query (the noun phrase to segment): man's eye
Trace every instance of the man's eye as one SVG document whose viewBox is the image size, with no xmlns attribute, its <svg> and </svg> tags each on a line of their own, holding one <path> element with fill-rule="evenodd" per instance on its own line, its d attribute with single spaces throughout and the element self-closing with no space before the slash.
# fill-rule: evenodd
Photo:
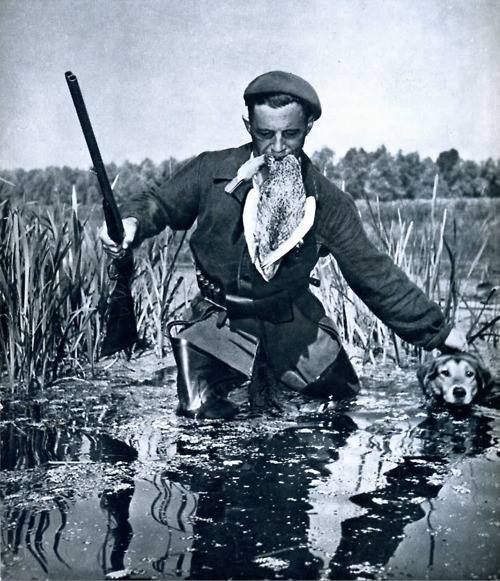
<svg viewBox="0 0 500 581">
<path fill-rule="evenodd" d="M 450 376 L 450 372 L 446 369 L 444 369 L 440 371 L 440 374 L 444 376 L 448 377 Z"/>
<path fill-rule="evenodd" d="M 284 136 L 287 138 L 293 138 L 298 136 L 299 135 L 299 131 L 297 130 L 290 130 L 284 132 Z"/>
<path fill-rule="evenodd" d="M 266 139 L 270 138 L 273 136 L 273 132 L 269 131 L 257 130 L 256 133 L 257 136 L 261 138 Z"/>
</svg>

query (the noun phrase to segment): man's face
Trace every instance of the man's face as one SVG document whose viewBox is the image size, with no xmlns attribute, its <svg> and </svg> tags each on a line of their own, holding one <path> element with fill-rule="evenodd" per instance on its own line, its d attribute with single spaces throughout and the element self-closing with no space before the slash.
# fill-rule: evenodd
<svg viewBox="0 0 500 581">
<path fill-rule="evenodd" d="M 299 157 L 307 135 L 313 126 L 313 118 L 306 119 L 302 108 L 300 104 L 294 102 L 279 108 L 273 108 L 266 104 L 255 105 L 251 122 L 245 120 L 245 125 L 252 138 L 254 155 L 270 154 L 277 159 L 283 159 L 288 153 Z"/>
</svg>

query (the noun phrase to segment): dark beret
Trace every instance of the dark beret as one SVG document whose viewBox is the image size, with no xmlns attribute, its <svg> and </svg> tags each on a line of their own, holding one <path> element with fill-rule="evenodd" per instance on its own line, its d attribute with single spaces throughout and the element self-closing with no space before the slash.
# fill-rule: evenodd
<svg viewBox="0 0 500 581">
<path fill-rule="evenodd" d="M 252 81 L 247 87 L 244 92 L 244 100 L 247 105 L 251 102 L 253 97 L 273 93 L 285 93 L 297 97 L 306 103 L 310 108 L 314 119 L 318 119 L 321 115 L 321 106 L 319 98 L 313 87 L 306 81 L 300 77 L 291 73 L 280 71 L 270 71 L 259 76 Z"/>
</svg>

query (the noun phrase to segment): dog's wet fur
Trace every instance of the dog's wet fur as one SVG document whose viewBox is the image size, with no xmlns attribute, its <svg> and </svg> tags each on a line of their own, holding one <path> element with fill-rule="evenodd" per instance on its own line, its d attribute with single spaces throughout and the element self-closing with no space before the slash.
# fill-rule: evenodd
<svg viewBox="0 0 500 581">
<path fill-rule="evenodd" d="M 424 393 L 430 400 L 454 407 L 466 407 L 481 401 L 491 389 L 493 383 L 491 374 L 476 355 L 463 352 L 458 352 L 451 354 L 443 354 L 421 366 L 416 373 Z"/>
</svg>

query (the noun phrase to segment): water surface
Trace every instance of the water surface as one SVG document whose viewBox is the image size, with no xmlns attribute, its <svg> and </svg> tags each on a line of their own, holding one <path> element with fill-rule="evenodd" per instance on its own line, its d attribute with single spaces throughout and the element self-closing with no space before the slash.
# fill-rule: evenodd
<svg viewBox="0 0 500 581">
<path fill-rule="evenodd" d="M 2 572 L 4 579 L 99 579 L 109 577 L 141 579 L 344 579 L 369 578 L 448 579 L 499 578 L 500 518 L 498 512 L 499 440 L 500 416 L 494 408 L 476 406 L 466 413 L 430 408 L 422 398 L 412 371 L 378 366 L 365 372 L 361 396 L 347 407 L 329 411 L 284 393 L 282 413 L 253 416 L 245 412 L 236 422 L 199 422 L 176 417 L 173 374 L 160 381 L 132 380 L 129 375 L 110 372 L 109 378 L 94 382 L 74 381 L 55 386 L 28 402 L 10 402 L 2 423 Z"/>
</svg>

